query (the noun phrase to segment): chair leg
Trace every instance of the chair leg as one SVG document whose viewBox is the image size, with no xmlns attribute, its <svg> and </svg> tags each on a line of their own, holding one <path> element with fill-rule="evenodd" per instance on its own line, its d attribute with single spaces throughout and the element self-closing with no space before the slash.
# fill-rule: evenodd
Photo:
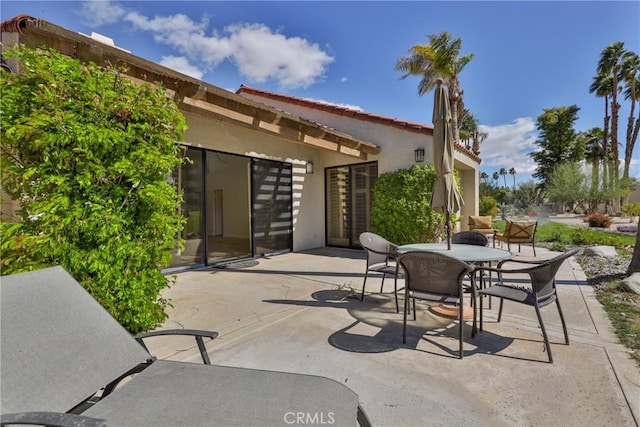
<svg viewBox="0 0 640 427">
<path fill-rule="evenodd" d="M 409 295 L 408 291 L 405 291 L 404 311 L 403 316 L 403 343 L 406 343 L 406 332 L 407 314 L 409 307 Z"/>
<path fill-rule="evenodd" d="M 463 300 L 461 299 L 459 303 L 459 358 L 462 359 L 463 357 L 463 328 L 464 322 L 463 318 L 464 308 Z"/>
<path fill-rule="evenodd" d="M 557 295 L 556 296 L 556 303 L 560 317 L 562 325 L 565 338 L 565 342 L 568 346 L 569 342 L 569 339 L 568 332 L 566 324 L 560 304 Z"/>
<path fill-rule="evenodd" d="M 413 298 L 413 320 L 416 320 L 416 300 L 417 299 Z"/>
<path fill-rule="evenodd" d="M 474 303 L 473 314 L 473 320 L 471 336 L 473 338 L 475 335 L 477 331 L 477 301 L 475 305 Z M 474 294 L 472 297 L 472 298 L 476 298 Z M 480 307 L 482 307 L 482 304 L 480 303 L 481 304 Z"/>
<path fill-rule="evenodd" d="M 484 298 L 481 294 L 479 297 L 480 302 L 479 300 L 480 307 L 479 305 L 480 315 L 480 326 L 479 330 L 482 331 L 483 329 L 483 302 Z"/>
<path fill-rule="evenodd" d="M 504 299 L 501 298 L 500 301 L 499 313 L 498 318 L 498 324 L 501 320 L 502 313 L 503 307 Z"/>
<path fill-rule="evenodd" d="M 361 301 L 363 301 L 365 292 L 366 283 L 368 275 L 368 271 L 369 270 L 365 271 L 365 277 L 363 283 L 361 297 Z"/>
<path fill-rule="evenodd" d="M 394 289 L 395 301 L 397 313 L 399 313 L 399 305 L 397 291 L 397 274 L 394 279 Z"/>
<path fill-rule="evenodd" d="M 534 256 L 535 258 L 536 256 L 535 243 L 533 242 L 532 241 L 532 245 Z"/>
<path fill-rule="evenodd" d="M 383 273 L 381 285 L 380 292 L 381 293 L 383 292 L 384 280 L 386 276 L 386 273 Z"/>
<path fill-rule="evenodd" d="M 548 354 L 549 362 L 549 363 L 553 363 L 553 361 L 550 344 L 548 338 L 541 314 L 538 305 L 534 305 L 534 306 L 542 332 L 545 345 Z"/>
</svg>

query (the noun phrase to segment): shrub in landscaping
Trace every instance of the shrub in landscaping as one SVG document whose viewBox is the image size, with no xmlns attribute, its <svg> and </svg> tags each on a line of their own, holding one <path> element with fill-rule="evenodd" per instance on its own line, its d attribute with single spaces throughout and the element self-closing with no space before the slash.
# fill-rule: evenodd
<svg viewBox="0 0 640 427">
<path fill-rule="evenodd" d="M 479 203 L 479 215 L 484 216 L 490 216 L 495 217 L 498 212 L 498 203 L 494 197 L 488 196 L 481 196 Z"/>
<path fill-rule="evenodd" d="M 630 221 L 633 221 L 633 217 L 640 216 L 640 203 L 627 203 L 621 207 L 621 213 L 625 216 L 626 216 L 630 217 Z"/>
<path fill-rule="evenodd" d="M 624 224 L 626 225 L 621 225 L 616 227 L 617 231 L 620 232 L 625 233 L 636 234 L 638 230 L 638 229 L 637 225 L 633 224 Z"/>
<path fill-rule="evenodd" d="M 181 140 L 187 125 L 176 104 L 166 97 L 165 89 L 144 84 L 139 86 L 123 77 L 115 70 L 84 63 L 51 50 L 35 50 L 24 47 L 5 51 L 4 56 L 19 59 L 21 73 L 0 72 L 2 95 L 0 99 L 2 148 L 0 156 L 3 189 L 21 204 L 14 223 L 3 221 L 0 227 L 3 275 L 61 264 L 79 282 L 126 328 L 133 333 L 153 328 L 166 319 L 166 302 L 159 294 L 170 282 L 158 269 L 168 264 L 184 221 L 178 210 L 183 199 L 167 179 L 180 163 L 176 142 Z"/>
<path fill-rule="evenodd" d="M 589 225 L 591 227 L 606 228 L 610 227 L 614 220 L 609 216 L 598 213 L 594 213 L 587 216 L 585 220 Z"/>
<path fill-rule="evenodd" d="M 404 169 L 393 172 L 381 174 L 375 182 L 372 214 L 373 230 L 387 239 L 397 244 L 403 244 L 434 241 L 442 237 L 444 226 L 444 215 L 437 213 L 430 208 L 432 189 L 436 176 L 433 166 L 414 166 L 409 169 Z M 455 224 L 456 216 L 452 214 L 452 224 Z"/>
</svg>

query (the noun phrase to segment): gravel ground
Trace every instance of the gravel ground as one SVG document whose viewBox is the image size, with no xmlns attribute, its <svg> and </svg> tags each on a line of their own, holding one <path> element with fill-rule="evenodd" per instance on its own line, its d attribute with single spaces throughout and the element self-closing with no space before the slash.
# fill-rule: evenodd
<svg viewBox="0 0 640 427">
<path fill-rule="evenodd" d="M 584 256 L 581 251 L 576 257 L 583 270 L 587 276 L 589 283 L 595 286 L 599 283 L 613 279 L 619 279 L 623 278 L 631 260 L 631 254 L 620 254 L 614 258 L 608 258 L 597 256 Z"/>
</svg>

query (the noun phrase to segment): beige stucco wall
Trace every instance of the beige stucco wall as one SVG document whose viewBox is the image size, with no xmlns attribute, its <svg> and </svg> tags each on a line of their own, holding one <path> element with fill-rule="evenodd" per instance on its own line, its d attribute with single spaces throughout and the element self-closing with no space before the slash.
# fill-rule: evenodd
<svg viewBox="0 0 640 427">
<path fill-rule="evenodd" d="M 273 136 L 212 119 L 206 119 L 198 115 L 187 113 L 185 115 L 189 128 L 183 139 L 188 145 L 230 153 L 291 163 L 293 168 L 293 250 L 297 251 L 324 246 L 325 226 L 324 215 L 325 209 L 323 165 L 329 162 L 333 164 L 346 164 L 353 163 L 354 158 L 338 153 L 334 153 L 305 144 L 298 144 Z M 307 161 L 313 162 L 315 173 L 306 175 L 305 166 Z"/>
<path fill-rule="evenodd" d="M 19 208 L 18 202 L 13 200 L 0 188 L 0 197 L 1 201 L 0 208 L 0 221 L 5 222 L 15 222 L 20 220 L 16 217 L 16 213 Z"/>
<path fill-rule="evenodd" d="M 414 150 L 418 148 L 425 148 L 425 164 L 433 164 L 433 139 L 431 135 L 409 131 L 381 124 L 310 108 L 252 94 L 242 93 L 243 96 L 285 111 L 306 119 L 323 124 L 361 139 L 375 143 L 381 147 L 381 153 L 376 156 L 370 156 L 370 160 L 377 160 L 379 173 L 391 172 L 396 170 L 408 168 L 415 164 Z M 460 174 L 464 205 L 460 212 L 463 224 L 467 222 L 466 218 L 470 215 L 477 215 L 479 200 L 479 163 L 457 150 L 454 154 L 454 167 Z M 336 159 L 329 153 L 323 156 L 323 167 L 338 165 L 344 159 Z M 349 163 L 358 163 L 359 159 L 353 159 Z"/>
</svg>

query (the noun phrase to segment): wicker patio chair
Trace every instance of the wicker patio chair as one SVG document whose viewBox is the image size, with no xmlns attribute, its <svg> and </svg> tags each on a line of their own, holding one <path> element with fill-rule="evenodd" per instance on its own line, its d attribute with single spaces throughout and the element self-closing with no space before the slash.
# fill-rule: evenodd
<svg viewBox="0 0 640 427">
<path fill-rule="evenodd" d="M 566 344 L 569 345 L 569 338 L 565 321 L 558 297 L 555 277 L 560 267 L 565 260 L 579 252 L 579 249 L 573 249 L 551 259 L 542 261 L 529 261 L 514 259 L 500 262 L 497 268 L 481 267 L 480 271 L 490 271 L 498 274 L 498 283 L 485 289 L 481 289 L 477 292 L 480 297 L 484 295 L 500 298 L 500 304 L 497 322 L 501 321 L 504 299 L 511 301 L 535 307 L 536 315 L 542 331 L 545 347 L 548 354 L 549 363 L 553 363 L 551 348 L 540 310 L 543 307 L 555 302 L 560 316 Z M 521 275 L 525 274 L 529 276 L 530 287 L 523 287 L 521 281 L 509 283 L 505 276 L 510 277 L 515 274 Z M 519 269 L 504 269 L 503 266 L 507 263 L 518 263 L 532 266 Z M 480 298 L 480 330 L 483 330 L 482 298 Z"/>
<path fill-rule="evenodd" d="M 480 246 L 489 246 L 489 240 L 486 235 L 479 231 L 474 230 L 472 231 L 463 231 L 456 233 L 452 236 L 452 244 L 464 244 Z M 484 276 L 482 273 L 475 271 L 469 274 L 476 274 L 476 286 L 482 287 L 485 285 Z M 481 262 L 472 264 L 479 266 L 484 265 L 484 263 Z M 487 274 L 486 276 L 490 283 L 491 279 L 491 275 Z M 472 297 L 471 301 L 472 305 L 475 301 Z M 492 266 L 490 262 L 488 266 Z M 468 287 L 466 292 L 469 292 Z"/>
<path fill-rule="evenodd" d="M 413 302 L 414 320 L 416 320 L 415 299 L 446 304 L 456 304 L 459 308 L 459 358 L 463 359 L 463 299 L 464 295 L 463 288 L 463 278 L 474 271 L 474 267 L 455 258 L 437 252 L 421 251 L 413 251 L 399 255 L 398 261 L 404 270 L 405 280 L 405 294 L 403 324 L 403 343 L 406 343 L 406 326 L 410 300 Z M 472 337 L 476 332 L 476 311 L 474 307 L 473 315 Z M 475 298 L 475 286 L 472 282 L 472 298 Z M 474 280 L 472 275 L 470 280 Z"/>
<path fill-rule="evenodd" d="M 466 244 L 480 246 L 489 246 L 489 240 L 485 235 L 480 232 L 476 231 L 462 231 L 457 233 L 453 234 L 451 241 L 454 244 Z"/>
<path fill-rule="evenodd" d="M 366 252 L 366 264 L 365 275 L 362 288 L 361 301 L 364 300 L 365 289 L 367 280 L 369 273 L 382 273 L 382 281 L 380 291 L 382 293 L 384 284 L 384 280 L 387 275 L 394 276 L 394 294 L 397 313 L 399 310 L 397 278 L 403 274 L 396 259 L 397 254 L 395 250 L 397 245 L 372 232 L 363 232 L 359 237 L 360 244 Z"/>
</svg>

